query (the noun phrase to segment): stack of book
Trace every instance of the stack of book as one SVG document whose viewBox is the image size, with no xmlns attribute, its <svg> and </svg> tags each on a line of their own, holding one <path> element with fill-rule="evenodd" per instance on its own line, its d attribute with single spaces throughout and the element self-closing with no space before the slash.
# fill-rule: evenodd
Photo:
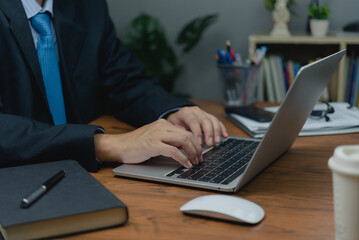
<svg viewBox="0 0 359 240">
<path fill-rule="evenodd" d="M 299 62 L 293 61 L 291 60 L 285 61 L 283 57 L 279 55 L 270 55 L 264 59 L 263 66 L 264 75 L 263 73 L 265 88 L 265 93 L 264 93 L 267 97 L 266 101 L 273 102 L 278 102 L 282 101 L 291 84 L 298 72 L 301 66 Z"/>
<path fill-rule="evenodd" d="M 347 56 L 346 58 L 345 65 L 345 77 L 343 81 L 338 83 L 338 101 L 347 102 L 354 106 L 359 106 L 359 93 L 358 95 L 359 87 L 359 57 L 356 57 L 354 52 L 352 52 L 351 56 Z"/>
<path fill-rule="evenodd" d="M 273 54 L 266 57 L 263 61 L 262 68 L 263 73 L 261 83 L 263 86 L 260 88 L 258 88 L 258 101 L 277 102 L 281 102 L 284 98 L 287 92 L 295 78 L 298 72 L 303 65 L 308 64 L 314 61 L 314 60 L 303 63 L 297 61 L 291 60 L 287 60 L 281 55 L 275 55 Z M 320 99 L 324 101 L 329 101 L 329 91 L 331 90 L 327 87 L 324 91 Z M 337 91 L 336 89 L 332 89 L 333 91 Z"/>
</svg>

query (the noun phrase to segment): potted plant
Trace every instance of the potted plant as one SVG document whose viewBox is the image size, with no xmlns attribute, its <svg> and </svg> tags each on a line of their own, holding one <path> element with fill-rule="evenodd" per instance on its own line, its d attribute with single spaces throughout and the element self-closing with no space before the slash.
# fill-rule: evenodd
<svg viewBox="0 0 359 240">
<path fill-rule="evenodd" d="M 330 13 L 329 6 L 327 5 L 321 5 L 323 6 L 310 4 L 308 14 L 310 18 L 310 26 L 311 34 L 315 37 L 322 37 L 326 36 L 329 28 L 329 21 Z"/>
<path fill-rule="evenodd" d="M 133 19 L 124 36 L 124 43 L 144 64 L 147 72 L 157 79 L 162 86 L 169 92 L 173 92 L 175 79 L 179 74 L 181 72 L 182 66 L 180 59 L 184 54 L 192 50 L 200 40 L 205 30 L 217 20 L 218 14 L 211 14 L 196 18 L 185 24 L 178 34 L 176 39 L 176 43 L 183 48 L 179 55 L 169 43 L 164 28 L 158 19 L 146 13 L 141 13 L 134 19 Z M 189 97 L 187 94 L 179 93 L 174 93 L 178 96 Z"/>
</svg>

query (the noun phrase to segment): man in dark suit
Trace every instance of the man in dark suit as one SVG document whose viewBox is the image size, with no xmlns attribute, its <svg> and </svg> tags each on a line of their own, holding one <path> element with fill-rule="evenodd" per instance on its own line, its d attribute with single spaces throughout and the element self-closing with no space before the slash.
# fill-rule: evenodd
<svg viewBox="0 0 359 240">
<path fill-rule="evenodd" d="M 0 0 L 0 141 L 0 167 L 64 159 L 75 159 L 90 171 L 97 171 L 100 161 L 117 161 L 125 163 L 137 163 L 158 155 L 170 156 L 188 168 L 201 161 L 202 131 L 208 145 L 220 142 L 220 136 L 227 137 L 226 129 L 220 121 L 191 103 L 168 94 L 150 77 L 145 74 L 143 66 L 123 45 L 116 37 L 113 23 L 109 17 L 105 0 Z M 101 133 L 101 127 L 86 124 L 105 113 L 109 113 L 121 120 L 139 128 L 131 133 L 114 135 Z M 61 117 L 59 121 L 55 105 L 60 106 Z M 51 39 L 52 50 L 44 43 Z M 187 153 L 188 158 L 178 150 L 182 149 Z M 56 95 L 48 90 L 55 87 Z"/>
</svg>

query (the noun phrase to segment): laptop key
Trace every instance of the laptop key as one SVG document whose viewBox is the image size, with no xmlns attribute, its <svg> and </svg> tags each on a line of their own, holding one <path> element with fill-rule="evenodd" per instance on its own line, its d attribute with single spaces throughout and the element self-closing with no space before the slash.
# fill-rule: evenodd
<svg viewBox="0 0 359 240">
<path fill-rule="evenodd" d="M 197 180 L 204 176 L 206 174 L 204 173 L 200 172 L 198 173 L 191 175 L 193 176 L 188 177 L 188 179 L 193 180 Z"/>
<path fill-rule="evenodd" d="M 216 177 L 216 175 L 211 173 L 208 174 L 203 177 L 199 179 L 199 181 L 203 181 L 208 182 L 212 179 Z"/>
<path fill-rule="evenodd" d="M 220 183 L 224 180 L 230 176 L 235 172 L 237 172 L 235 171 L 239 169 L 237 168 L 227 168 L 226 170 L 222 172 L 215 178 L 210 181 L 210 182 L 215 183 Z"/>
<path fill-rule="evenodd" d="M 194 174 L 187 178 L 193 180 L 197 180 L 202 177 L 209 173 L 212 170 L 208 169 L 203 169 L 199 171 L 198 171 Z"/>
<path fill-rule="evenodd" d="M 219 176 L 218 176 L 210 181 L 210 183 L 220 183 L 227 177 L 225 177 L 221 175 Z"/>
<path fill-rule="evenodd" d="M 213 178 L 207 175 L 199 179 L 197 180 L 199 181 L 204 182 L 208 182 Z"/>
<path fill-rule="evenodd" d="M 221 184 L 225 184 L 226 185 L 233 181 L 235 179 L 239 176 L 245 171 L 246 167 L 249 164 L 247 164 L 241 168 L 229 177 L 222 182 L 221 183 Z"/>
<path fill-rule="evenodd" d="M 174 170 L 167 174 L 165 175 L 169 177 L 174 175 L 175 174 L 180 174 L 184 172 L 185 168 L 182 166 Z"/>
<path fill-rule="evenodd" d="M 245 140 L 240 140 L 230 139 L 219 145 L 218 145 L 203 155 L 204 161 L 201 163 L 192 167 L 192 168 L 187 170 L 183 167 L 179 168 L 174 171 L 179 174 L 178 178 L 208 182 L 214 183 L 229 182 L 234 179 L 236 174 L 240 175 L 238 169 L 241 169 L 242 166 L 247 164 L 255 150 L 251 147 L 257 147 L 257 142 L 249 142 Z M 166 176 L 173 176 L 172 172 Z M 233 178 L 232 180 L 229 179 Z"/>
<path fill-rule="evenodd" d="M 196 171 L 192 169 L 188 169 L 187 171 L 179 175 L 178 178 L 187 178 L 193 174 L 197 172 Z"/>
</svg>

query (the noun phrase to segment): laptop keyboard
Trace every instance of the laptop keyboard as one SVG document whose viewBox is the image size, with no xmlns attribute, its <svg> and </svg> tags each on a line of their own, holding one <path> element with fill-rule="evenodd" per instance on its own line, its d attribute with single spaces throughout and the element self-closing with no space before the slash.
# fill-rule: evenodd
<svg viewBox="0 0 359 240">
<path fill-rule="evenodd" d="M 165 175 L 171 177 L 177 174 L 176 178 L 194 180 L 204 182 L 223 184 L 228 184 L 243 173 L 251 158 L 259 144 L 259 142 L 239 139 L 230 139 L 223 142 L 204 154 L 203 155 L 203 162 L 193 166 L 190 170 L 182 166 Z"/>
</svg>

